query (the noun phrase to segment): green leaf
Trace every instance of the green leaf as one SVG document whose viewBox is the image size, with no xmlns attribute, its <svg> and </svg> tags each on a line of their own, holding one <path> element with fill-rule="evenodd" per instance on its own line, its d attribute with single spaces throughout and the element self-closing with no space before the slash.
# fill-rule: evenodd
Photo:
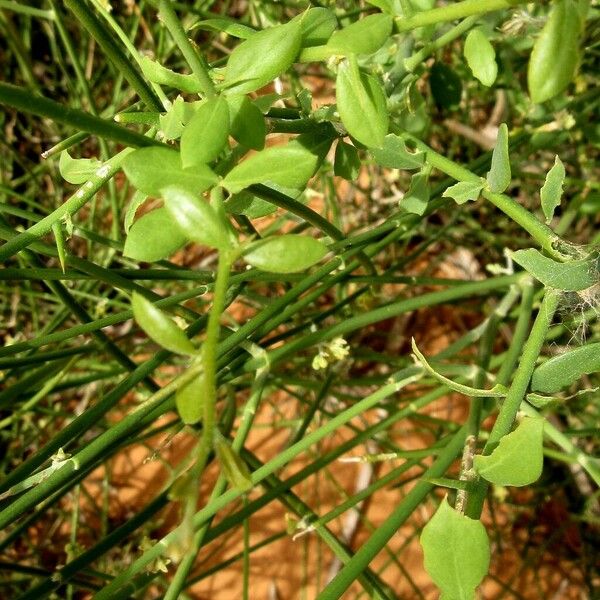
<svg viewBox="0 0 600 600">
<path fill-rule="evenodd" d="M 223 436 L 219 432 L 215 432 L 214 449 L 222 469 L 224 475 L 232 487 L 237 490 L 243 492 L 247 492 L 251 490 L 253 486 L 251 478 L 251 474 L 246 464 Z"/>
<path fill-rule="evenodd" d="M 232 196 L 226 201 L 225 206 L 226 211 L 232 214 L 242 214 L 251 219 L 255 218 L 259 218 L 276 212 L 277 206 L 267 201 L 262 199 L 247 191 L 243 191 Z"/>
<path fill-rule="evenodd" d="M 351 55 L 348 61 L 344 61 L 339 65 L 336 81 L 336 94 L 337 108 L 342 122 L 348 133 L 361 143 L 370 148 L 378 148 L 383 146 L 388 129 L 389 117 L 386 102 L 386 97 L 382 87 L 378 80 L 360 71 L 355 57 Z"/>
<path fill-rule="evenodd" d="M 447 499 L 444 499 L 435 514 L 423 529 L 420 540 L 423 549 L 425 569 L 442 593 L 442 597 L 451 600 L 473 600 L 476 588 L 488 572 L 490 557 L 489 542 L 485 528 L 482 523 L 459 513 L 448 504 Z"/>
<path fill-rule="evenodd" d="M 178 96 L 169 109 L 164 115 L 159 115 L 159 125 L 164 139 L 171 140 L 179 139 L 183 132 L 186 119 L 187 106 L 182 97 Z"/>
<path fill-rule="evenodd" d="M 62 227 L 61 223 L 58 221 L 52 224 L 52 230 L 55 240 L 59 261 L 63 275 L 66 270 L 66 245 L 65 236 Z"/>
<path fill-rule="evenodd" d="M 243 146 L 257 150 L 262 150 L 265 144 L 266 130 L 266 125 L 264 117 L 259 108 L 245 95 L 238 96 L 228 96 L 227 101 L 229 108 L 229 113 L 231 124 L 231 134 L 234 139 Z"/>
<path fill-rule="evenodd" d="M 171 216 L 175 224 L 188 239 L 197 243 L 221 250 L 227 250 L 231 248 L 235 240 L 228 224 L 222 221 L 217 212 L 208 202 L 192 194 L 183 188 L 173 186 L 162 189 L 166 210 Z"/>
<path fill-rule="evenodd" d="M 76 185 L 84 183 L 102 166 L 101 160 L 93 159 L 73 159 L 69 154 L 67 150 L 63 150 L 60 155 L 59 164 L 59 171 L 62 177 L 68 182 Z"/>
<path fill-rule="evenodd" d="M 420 215 L 425 213 L 430 198 L 429 179 L 429 172 L 420 172 L 415 174 L 411 178 L 411 182 L 408 190 L 400 202 L 400 207 L 410 213 Z"/>
<path fill-rule="evenodd" d="M 590 343 L 551 358 L 538 367 L 533 373 L 531 385 L 533 390 L 545 393 L 555 393 L 573 384 L 582 376 L 600 371 L 600 343 Z"/>
<path fill-rule="evenodd" d="M 535 249 L 525 249 L 511 253 L 511 258 L 533 276 L 546 286 L 565 291 L 580 291 L 595 285 L 598 281 L 598 258 L 578 260 L 562 263 L 557 262 L 543 255 Z"/>
<path fill-rule="evenodd" d="M 319 240 L 309 237 L 296 234 L 285 234 L 259 241 L 251 245 L 243 255 L 244 260 L 251 265 L 263 271 L 278 273 L 290 273 L 299 272 L 309 268 L 323 258 L 328 251 L 326 246 Z"/>
<path fill-rule="evenodd" d="M 554 0 L 547 21 L 535 42 L 530 57 L 527 76 L 529 93 L 534 103 L 541 103 L 551 99 L 566 89 L 575 76 L 579 60 L 579 47 L 582 27 L 576 3 L 569 0 Z"/>
<path fill-rule="evenodd" d="M 251 92 L 263 87 L 289 68 L 293 63 L 300 49 L 302 34 L 301 21 L 293 20 L 288 23 L 263 30 L 256 33 L 236 47 L 230 56 L 226 68 L 224 85 L 227 89 L 227 94 L 239 94 Z"/>
<path fill-rule="evenodd" d="M 152 197 L 160 197 L 162 188 L 174 185 L 182 187 L 191 193 L 199 194 L 218 182 L 218 178 L 207 165 L 199 165 L 191 169 L 184 169 L 181 164 L 180 154 L 176 150 L 159 147 L 149 147 L 137 150 L 127 156 L 123 162 L 123 169 L 129 180 L 138 190 Z"/>
<path fill-rule="evenodd" d="M 340 55 L 359 54 L 372 54 L 378 50 L 385 42 L 391 34 L 393 20 L 391 16 L 387 14 L 380 13 L 367 16 L 338 31 L 335 31 L 326 44 L 333 54 Z"/>
<path fill-rule="evenodd" d="M 413 153 L 408 150 L 404 141 L 398 135 L 390 134 L 384 138 L 384 142 L 381 148 L 370 150 L 374 159 L 380 166 L 407 170 L 420 169 L 423 165 L 425 161 L 425 153 L 418 151 Z"/>
<path fill-rule="evenodd" d="M 436 63 L 432 67 L 430 72 L 429 83 L 433 97 L 438 107 L 442 109 L 451 109 L 460 103 L 462 92 L 462 83 L 460 78 L 453 69 L 442 63 Z"/>
<path fill-rule="evenodd" d="M 132 307 L 135 319 L 140 326 L 151 339 L 164 348 L 172 352 L 185 355 L 192 355 L 198 352 L 183 332 L 167 314 L 141 295 L 134 292 L 132 298 Z"/>
<path fill-rule="evenodd" d="M 443 193 L 443 197 L 450 197 L 459 205 L 463 204 L 468 201 L 476 201 L 479 197 L 479 195 L 484 186 L 484 182 L 473 182 L 469 181 L 467 182 L 460 182 L 446 189 Z"/>
<path fill-rule="evenodd" d="M 186 75 L 177 73 L 163 66 L 147 57 L 142 57 L 140 63 L 141 68 L 146 78 L 150 81 L 157 84 L 164 85 L 175 88 L 187 93 L 198 93 L 204 90 L 194 75 Z"/>
<path fill-rule="evenodd" d="M 303 134 L 285 145 L 269 147 L 251 156 L 234 167 L 223 179 L 222 184 L 229 192 L 236 193 L 253 184 L 271 182 L 283 186 L 297 188 L 303 187 L 314 174 L 322 160 L 323 148 L 330 145 L 331 140 L 320 140 L 320 144 L 316 145 L 313 137 Z"/>
<path fill-rule="evenodd" d="M 175 398 L 176 408 L 181 419 L 185 424 L 192 425 L 201 421 L 203 413 L 203 399 L 205 395 L 204 388 L 204 380 L 201 375 L 186 385 L 178 388 Z"/>
<path fill-rule="evenodd" d="M 229 105 L 223 96 L 218 96 L 208 99 L 200 106 L 193 117 L 185 127 L 181 136 L 181 161 L 184 168 L 196 167 L 213 161 L 221 152 L 227 143 L 230 126 Z"/>
<path fill-rule="evenodd" d="M 540 192 L 541 204 L 544 215 L 546 218 L 546 223 L 550 223 L 553 217 L 555 209 L 560 205 L 563 189 L 563 185 L 565 177 L 565 168 L 560 158 L 556 155 L 554 164 L 546 176 L 544 184 Z"/>
<path fill-rule="evenodd" d="M 496 143 L 493 151 L 490 170 L 487 174 L 487 180 L 490 190 L 495 193 L 503 193 L 509 185 L 511 180 L 511 171 L 508 150 L 508 130 L 507 126 L 504 122 L 499 128 Z"/>
<path fill-rule="evenodd" d="M 124 225 L 125 233 L 129 233 L 130 229 L 133 224 L 137 211 L 142 204 L 146 201 L 147 195 L 141 192 L 136 191 L 131 199 L 127 208 L 124 220 Z"/>
<path fill-rule="evenodd" d="M 350 181 L 354 181 L 359 175 L 361 164 L 357 149 L 351 145 L 339 140 L 336 147 L 334 163 L 334 174 Z"/>
<path fill-rule="evenodd" d="M 497 76 L 498 68 L 495 57 L 495 51 L 484 32 L 480 29 L 473 29 L 468 33 L 464 46 L 464 55 L 473 74 L 482 84 L 489 87 L 493 84 Z"/>
<path fill-rule="evenodd" d="M 337 20 L 335 14 L 329 9 L 322 7 L 309 8 L 307 12 L 299 16 L 301 23 L 302 47 L 305 48 L 325 44 L 329 39 L 337 26 Z"/>
<path fill-rule="evenodd" d="M 186 237 L 182 234 L 165 208 L 161 207 L 145 214 L 134 222 L 129 231 L 124 246 L 123 255 L 138 261 L 154 262 L 168 258 L 188 242 Z"/>
<path fill-rule="evenodd" d="M 474 457 L 474 467 L 483 478 L 496 485 L 521 487 L 535 482 L 541 475 L 543 467 L 543 428 L 544 420 L 540 418 L 525 417 L 513 432 L 503 437 L 492 453 L 486 456 L 480 455 Z"/>
<path fill-rule="evenodd" d="M 246 39 L 251 37 L 257 33 L 257 31 L 251 27 L 240 23 L 236 20 L 226 17 L 217 17 L 209 19 L 202 20 L 195 23 L 190 29 L 199 29 L 226 33 L 227 34 L 237 38 Z"/>
</svg>

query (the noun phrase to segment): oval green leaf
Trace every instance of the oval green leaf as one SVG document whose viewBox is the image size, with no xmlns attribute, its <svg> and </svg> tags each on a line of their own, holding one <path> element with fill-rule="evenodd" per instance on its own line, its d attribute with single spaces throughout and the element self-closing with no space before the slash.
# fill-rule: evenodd
<svg viewBox="0 0 600 600">
<path fill-rule="evenodd" d="M 164 199 L 166 209 L 179 229 L 188 239 L 197 243 L 221 250 L 226 250 L 231 248 L 233 240 L 231 231 L 226 223 L 222 221 L 217 212 L 210 204 L 201 198 L 199 198 L 182 188 L 173 186 L 162 189 L 162 195 Z"/>
<path fill-rule="evenodd" d="M 358 176 L 360 170 L 361 164 L 357 149 L 351 145 L 339 140 L 336 147 L 334 163 L 334 174 L 350 181 L 354 181 Z"/>
<path fill-rule="evenodd" d="M 175 398 L 176 406 L 179 415 L 181 419 L 185 424 L 192 425 L 201 421 L 203 412 L 202 401 L 204 397 L 204 381 L 202 377 L 196 377 L 194 380 L 185 386 L 178 388 Z"/>
<path fill-rule="evenodd" d="M 244 260 L 254 267 L 264 271 L 278 273 L 292 273 L 302 271 L 312 266 L 324 257 L 328 250 L 326 246 L 319 240 L 309 237 L 296 234 L 286 234 L 254 243 L 243 255 Z"/>
<path fill-rule="evenodd" d="M 70 156 L 67 150 L 61 151 L 59 162 L 59 171 L 62 177 L 69 183 L 77 185 L 84 183 L 103 165 L 98 159 L 75 159 Z"/>
<path fill-rule="evenodd" d="M 384 142 L 381 148 L 372 150 L 371 153 L 375 161 L 381 166 L 388 168 L 404 169 L 405 170 L 419 169 L 424 165 L 425 159 L 425 153 L 418 151 L 413 153 L 409 151 L 404 141 L 398 135 L 390 134 L 384 138 Z"/>
<path fill-rule="evenodd" d="M 459 513 L 448 504 L 447 499 L 444 499 L 435 514 L 423 529 L 420 540 L 424 555 L 425 569 L 442 593 L 442 597 L 451 600 L 473 600 L 475 590 L 487 573 L 489 568 L 490 556 L 489 542 L 485 528 L 482 523 Z"/>
<path fill-rule="evenodd" d="M 508 149 L 508 129 L 506 124 L 502 123 L 499 127 L 496 143 L 493 151 L 490 170 L 487 174 L 487 181 L 490 191 L 497 193 L 503 193 L 509 185 L 511 180 L 511 170 Z"/>
<path fill-rule="evenodd" d="M 531 386 L 533 390 L 544 393 L 555 393 L 575 383 L 582 375 L 594 373 L 600 371 L 600 343 L 590 343 L 551 358 L 538 367 L 533 373 Z"/>
<path fill-rule="evenodd" d="M 189 193 L 200 194 L 218 182 L 218 178 L 207 165 L 199 165 L 191 169 L 183 169 L 179 152 L 173 149 L 157 147 L 149 147 L 137 150 L 127 156 L 123 163 L 123 169 L 129 180 L 138 190 L 150 196 L 159 197 L 163 188 L 174 185 L 186 189 Z"/>
<path fill-rule="evenodd" d="M 315 7 L 310 9 L 298 17 L 301 22 L 301 33 L 302 37 L 301 46 L 304 48 L 321 45 L 326 43 L 336 29 L 337 25 L 337 20 L 335 14 L 329 9 L 322 7 Z"/>
<path fill-rule="evenodd" d="M 476 201 L 479 197 L 480 193 L 484 186 L 483 182 L 474 182 L 468 181 L 466 182 L 460 182 L 446 189 L 443 193 L 443 197 L 450 197 L 459 205 L 463 204 L 468 201 Z"/>
<path fill-rule="evenodd" d="M 486 456 L 480 455 L 474 457 L 474 467 L 483 478 L 496 485 L 521 487 L 535 482 L 541 475 L 543 467 L 543 428 L 544 420 L 540 418 L 525 417 L 513 432 L 503 437 L 492 453 Z"/>
<path fill-rule="evenodd" d="M 214 442 L 214 449 L 222 469 L 224 475 L 232 487 L 237 490 L 243 492 L 247 492 L 251 490 L 253 486 L 251 478 L 251 474 L 246 464 L 223 436 L 217 432 Z"/>
<path fill-rule="evenodd" d="M 158 308 L 150 301 L 134 291 L 131 302 L 135 320 L 151 339 L 164 348 L 172 352 L 185 355 L 192 355 L 197 353 L 196 349 L 188 339 L 185 334 L 165 312 Z"/>
<path fill-rule="evenodd" d="M 173 218 L 163 206 L 145 214 L 134 222 L 129 231 L 124 246 L 123 255 L 138 261 L 153 262 L 168 258 L 185 244 L 187 240 L 175 224 Z"/>
<path fill-rule="evenodd" d="M 351 56 L 349 61 L 344 61 L 339 65 L 336 80 L 336 94 L 337 108 L 342 122 L 349 134 L 361 143 L 370 148 L 379 148 L 383 146 L 388 129 L 389 118 L 384 90 L 378 80 L 360 71 L 355 57 Z"/>
<path fill-rule="evenodd" d="M 181 137 L 181 160 L 183 168 L 187 168 L 201 166 L 214 160 L 220 154 L 227 142 L 230 126 L 229 105 L 223 96 L 217 96 L 208 99 L 199 107 L 193 117 L 184 128 Z"/>
<path fill-rule="evenodd" d="M 385 42 L 391 34 L 393 20 L 390 15 L 380 13 L 367 16 L 340 30 L 334 32 L 329 39 L 327 46 L 331 51 L 332 54 L 344 55 L 354 54 L 358 55 L 363 54 L 372 54 L 378 50 Z"/>
<path fill-rule="evenodd" d="M 547 21 L 534 44 L 529 61 L 527 77 L 529 93 L 534 103 L 541 103 L 551 99 L 566 89 L 575 76 L 579 60 L 579 48 L 581 32 L 581 23 L 577 3 L 570 0 L 555 0 L 550 11 Z"/>
<path fill-rule="evenodd" d="M 262 150 L 265 144 L 266 130 L 265 118 L 259 108 L 245 95 L 239 96 L 228 96 L 227 99 L 231 124 L 231 134 L 234 139 L 243 146 L 257 150 Z"/>
<path fill-rule="evenodd" d="M 564 263 L 557 262 L 543 255 L 535 249 L 525 249 L 510 253 L 513 260 L 546 286 L 563 291 L 580 291 L 595 285 L 598 281 L 598 258 L 571 261 Z"/>
<path fill-rule="evenodd" d="M 254 34 L 234 49 L 227 63 L 224 85 L 228 94 L 242 94 L 251 92 L 263 87 L 289 68 L 293 63 L 300 49 L 302 36 L 301 20 L 293 20 L 288 23 L 263 30 Z"/>
<path fill-rule="evenodd" d="M 495 50 L 485 34 L 481 29 L 474 29 L 469 32 L 465 41 L 464 50 L 464 55 L 471 70 L 475 78 L 479 80 L 482 84 L 488 87 L 492 85 L 496 79 L 498 70 L 495 54 Z"/>
<path fill-rule="evenodd" d="M 544 184 L 540 191 L 541 206 L 546 219 L 546 223 L 550 223 L 553 217 L 555 209 L 560 205 L 563 189 L 563 185 L 565 177 L 565 169 L 563 164 L 559 157 L 555 155 L 555 161 L 553 166 L 547 174 L 545 180 Z"/>
</svg>

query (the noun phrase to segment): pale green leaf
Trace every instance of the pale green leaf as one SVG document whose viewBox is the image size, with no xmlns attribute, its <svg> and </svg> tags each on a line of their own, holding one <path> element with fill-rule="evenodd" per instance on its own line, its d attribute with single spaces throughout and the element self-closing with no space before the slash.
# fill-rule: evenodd
<svg viewBox="0 0 600 600">
<path fill-rule="evenodd" d="M 301 21 L 293 20 L 286 24 L 273 27 L 257 32 L 234 49 L 227 62 L 224 85 L 228 94 L 239 94 L 251 92 L 263 87 L 289 68 L 293 63 L 300 49 L 302 36 Z"/>
<path fill-rule="evenodd" d="M 512 260 L 522 267 L 547 287 L 565 291 L 580 291 L 595 285 L 598 281 L 598 258 L 575 260 L 563 263 L 557 262 L 543 255 L 535 249 L 525 249 L 510 253 Z"/>
<path fill-rule="evenodd" d="M 420 169 L 423 165 L 425 161 L 425 154 L 419 151 L 415 152 L 409 151 L 404 141 L 398 135 L 390 134 L 384 137 L 384 142 L 381 148 L 371 150 L 372 155 L 377 164 L 384 167 L 408 170 L 416 169 Z"/>
<path fill-rule="evenodd" d="M 150 338 L 162 347 L 172 352 L 185 355 L 192 355 L 197 353 L 196 349 L 188 339 L 185 334 L 165 312 L 158 308 L 150 301 L 134 291 L 131 302 L 135 320 Z"/>
<path fill-rule="evenodd" d="M 336 96 L 337 108 L 342 122 L 348 133 L 361 143 L 370 148 L 379 148 L 383 146 L 388 129 L 389 118 L 384 90 L 377 79 L 360 71 L 355 57 L 351 55 L 348 61 L 344 61 L 339 65 L 336 80 Z"/>
<path fill-rule="evenodd" d="M 137 211 L 142 204 L 146 201 L 147 195 L 139 191 L 136 191 L 130 201 L 126 211 L 124 221 L 124 225 L 125 233 L 128 234 L 134 221 Z"/>
<path fill-rule="evenodd" d="M 547 224 L 552 220 L 555 210 L 560 204 L 563 191 L 563 185 L 565 177 L 565 168 L 560 158 L 556 155 L 554 164 L 546 176 L 544 184 L 540 191 L 541 205 Z"/>
<path fill-rule="evenodd" d="M 573 384 L 582 376 L 600 371 L 600 343 L 590 343 L 565 352 L 551 358 L 537 367 L 533 374 L 531 386 L 533 390 L 545 393 L 555 393 Z"/>
<path fill-rule="evenodd" d="M 248 39 L 257 33 L 257 31 L 251 27 L 243 24 L 236 20 L 226 17 L 216 17 L 210 19 L 202 20 L 195 23 L 190 30 L 199 29 L 226 33 L 233 37 L 244 39 Z"/>
<path fill-rule="evenodd" d="M 207 165 L 199 165 L 190 169 L 184 169 L 181 164 L 180 153 L 173 149 L 158 147 L 150 147 L 137 150 L 127 156 L 123 163 L 123 169 L 129 180 L 138 190 L 150 196 L 160 197 L 162 188 L 174 185 L 184 188 L 194 194 L 199 194 L 218 182 L 218 178 Z"/>
<path fill-rule="evenodd" d="M 231 134 L 233 138 L 243 146 L 257 150 L 262 150 L 265 144 L 266 130 L 265 118 L 259 108 L 245 95 L 227 97 L 231 126 Z"/>
<path fill-rule="evenodd" d="M 424 527 L 419 541 L 423 549 L 425 569 L 442 593 L 442 597 L 452 600 L 473 600 L 476 588 L 488 572 L 490 557 L 489 542 L 485 528 L 482 523 L 459 513 L 448 504 L 447 499 L 444 499 L 435 514 Z"/>
<path fill-rule="evenodd" d="M 333 11 L 323 7 L 315 7 L 310 9 L 298 17 L 301 22 L 301 26 L 302 40 L 301 44 L 303 48 L 325 44 L 329 39 L 337 26 L 337 20 Z"/>
<path fill-rule="evenodd" d="M 312 266 L 324 257 L 328 250 L 326 246 L 318 240 L 310 237 L 296 234 L 285 234 L 259 241 L 251 245 L 243 255 L 244 260 L 254 267 L 267 272 L 286 273 L 300 272 Z"/>
<path fill-rule="evenodd" d="M 186 385 L 178 388 L 175 398 L 176 408 L 181 419 L 185 424 L 192 425 L 201 421 L 203 412 L 203 400 L 205 395 L 204 388 L 204 380 L 202 376 L 198 376 L 193 381 Z"/>
<path fill-rule="evenodd" d="M 503 193 L 509 185 L 511 180 L 511 170 L 508 151 L 508 126 L 504 123 L 499 126 L 497 139 L 493 151 L 490 170 L 487 174 L 487 180 L 490 190 L 495 193 Z"/>
<path fill-rule="evenodd" d="M 145 214 L 134 222 L 129 231 L 124 246 L 123 255 L 138 261 L 154 262 L 168 258 L 183 246 L 187 240 L 176 225 L 172 217 L 163 206 Z"/>
<path fill-rule="evenodd" d="M 160 129 L 163 135 L 164 139 L 169 140 L 179 139 L 183 131 L 188 110 L 187 105 L 181 96 L 178 96 L 169 109 L 165 114 L 161 114 L 159 118 L 159 123 Z"/>
<path fill-rule="evenodd" d="M 78 185 L 86 182 L 103 164 L 97 159 L 75 159 L 70 156 L 67 150 L 63 150 L 60 155 L 59 164 L 59 171 L 64 180 L 72 184 Z"/>
<path fill-rule="evenodd" d="M 214 444 L 214 449 L 220 464 L 223 473 L 231 486 L 235 489 L 242 492 L 247 492 L 251 490 L 253 486 L 251 478 L 251 474 L 245 462 L 240 457 L 238 453 L 234 450 L 226 439 L 217 431 L 215 434 Z"/>
<path fill-rule="evenodd" d="M 354 54 L 358 55 L 363 54 L 372 54 L 378 50 L 385 42 L 391 34 L 393 20 L 391 16 L 387 14 L 380 13 L 367 16 L 347 26 L 340 30 L 334 32 L 327 42 L 327 47 L 331 50 L 333 54 L 344 55 Z"/>
<path fill-rule="evenodd" d="M 473 74 L 482 84 L 489 87 L 493 84 L 496 79 L 498 70 L 495 55 L 495 50 L 484 32 L 480 29 L 473 29 L 468 33 L 464 46 L 464 55 Z"/>
<path fill-rule="evenodd" d="M 474 467 L 483 478 L 496 485 L 521 487 L 533 483 L 541 476 L 543 465 L 543 429 L 544 419 L 525 417 L 513 432 L 503 437 L 492 453 L 486 456 L 480 455 L 474 457 Z"/>
<path fill-rule="evenodd" d="M 468 181 L 466 182 L 460 182 L 446 189 L 442 195 L 445 197 L 450 197 L 459 205 L 463 204 L 468 201 L 476 201 L 479 197 L 479 195 L 484 186 L 484 182 L 474 182 Z"/>
<path fill-rule="evenodd" d="M 211 162 L 221 153 L 227 142 L 230 126 L 229 105 L 223 96 L 218 96 L 208 99 L 200 106 L 194 115 L 184 128 L 181 138 L 181 161 L 184 168 L 196 167 Z"/>
<path fill-rule="evenodd" d="M 429 179 L 428 173 L 418 172 L 411 177 L 411 182 L 408 190 L 400 202 L 400 207 L 410 213 L 420 215 L 425 213 L 430 198 Z"/>
<path fill-rule="evenodd" d="M 202 86 L 194 75 L 186 75 L 177 73 L 163 66 L 147 57 L 142 57 L 140 61 L 140 65 L 145 76 L 151 82 L 161 85 L 172 87 L 187 93 L 198 93 L 203 91 Z"/>
</svg>

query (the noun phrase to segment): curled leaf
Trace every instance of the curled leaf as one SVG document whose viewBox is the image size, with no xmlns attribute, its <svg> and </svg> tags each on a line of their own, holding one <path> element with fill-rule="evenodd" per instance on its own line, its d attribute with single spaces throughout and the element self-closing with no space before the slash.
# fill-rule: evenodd
<svg viewBox="0 0 600 600">
<path fill-rule="evenodd" d="M 544 184 L 540 191 L 541 206 L 547 223 L 551 221 L 553 217 L 555 209 L 560 205 L 563 189 L 563 185 L 565 177 L 565 168 L 560 158 L 556 155 L 554 164 L 546 176 Z"/>
</svg>

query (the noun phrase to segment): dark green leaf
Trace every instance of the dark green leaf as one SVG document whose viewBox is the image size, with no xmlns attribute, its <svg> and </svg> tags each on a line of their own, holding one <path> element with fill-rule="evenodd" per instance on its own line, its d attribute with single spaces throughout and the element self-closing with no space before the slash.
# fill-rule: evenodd
<svg viewBox="0 0 600 600">
<path fill-rule="evenodd" d="M 185 355 L 194 355 L 197 351 L 185 334 L 165 312 L 158 308 L 151 302 L 139 294 L 134 292 L 132 299 L 132 307 L 135 319 L 140 326 L 151 339 L 164 348 L 172 352 Z"/>
<path fill-rule="evenodd" d="M 413 153 L 408 150 L 404 141 L 398 135 L 390 134 L 384 138 L 384 142 L 381 148 L 370 150 L 375 161 L 381 166 L 389 168 L 406 169 L 404 170 L 420 169 L 423 165 L 425 161 L 425 153 L 418 151 Z"/>
<path fill-rule="evenodd" d="M 505 486 L 524 486 L 535 482 L 541 475 L 543 467 L 543 428 L 544 420 L 540 418 L 525 417 L 513 432 L 503 437 L 492 453 L 486 456 L 479 455 L 474 458 L 474 467 L 483 478 L 496 485 Z"/>
<path fill-rule="evenodd" d="M 98 159 L 73 159 L 66 150 L 61 152 L 59 162 L 59 171 L 62 177 L 68 182 L 76 185 L 84 183 L 103 165 Z"/>
<path fill-rule="evenodd" d="M 468 181 L 469 182 L 460 182 L 448 188 L 444 191 L 443 196 L 452 198 L 458 205 L 463 204 L 468 201 L 476 201 L 479 197 L 479 195 L 484 186 L 483 182 L 480 183 Z"/>
<path fill-rule="evenodd" d="M 201 105 L 184 129 L 181 138 L 181 161 L 184 168 L 196 167 L 212 161 L 220 154 L 227 142 L 230 126 L 229 105 L 223 96 L 217 96 L 208 99 Z"/>
<path fill-rule="evenodd" d="M 374 78 L 361 72 L 358 67 L 355 57 L 351 56 L 348 61 L 344 61 L 339 65 L 336 81 L 336 94 L 337 108 L 342 122 L 348 133 L 361 143 L 370 148 L 379 148 L 383 146 L 388 129 L 389 117 L 386 102 L 386 96 L 380 83 Z"/>
<path fill-rule="evenodd" d="M 251 92 L 263 87 L 289 68 L 293 63 L 300 49 L 302 35 L 301 24 L 300 20 L 293 20 L 284 25 L 280 25 L 257 32 L 234 49 L 227 63 L 224 86 L 229 94 L 241 94 Z"/>
<path fill-rule="evenodd" d="M 425 568 L 432 579 L 442 592 L 442 597 L 451 600 L 473 600 L 475 590 L 488 571 L 490 558 L 489 542 L 486 531 L 482 523 L 459 513 L 448 504 L 447 499 L 444 499 L 435 514 L 423 529 L 420 539 L 424 554 Z"/>
<path fill-rule="evenodd" d="M 473 74 L 482 84 L 489 87 L 493 84 L 496 79 L 498 69 L 495 57 L 495 51 L 484 32 L 480 29 L 474 29 L 469 32 L 465 41 L 464 50 L 464 55 Z"/>
<path fill-rule="evenodd" d="M 567 351 L 548 360 L 541 365 L 534 371 L 532 379 L 532 389 L 544 393 L 555 393 L 575 383 L 582 375 L 594 373 L 600 370 L 600 343 L 592 343 Z"/>
<path fill-rule="evenodd" d="M 449 109 L 459 104 L 461 99 L 462 91 L 462 85 L 461 80 L 455 72 L 449 67 L 442 63 L 435 63 L 431 69 L 429 83 L 431 91 L 437 106 L 443 109 Z"/>
<path fill-rule="evenodd" d="M 339 140 L 336 149 L 334 163 L 334 174 L 350 181 L 354 181 L 358 176 L 361 164 L 357 149 L 351 145 Z"/>
<path fill-rule="evenodd" d="M 560 290 L 569 291 L 579 291 L 589 288 L 598 282 L 598 259 L 575 260 L 564 263 L 557 262 L 543 255 L 535 249 L 526 249 L 510 253 L 513 260 L 546 286 Z"/>
<path fill-rule="evenodd" d="M 131 227 L 126 239 L 123 252 L 124 256 L 140 261 L 153 262 L 168 258 L 186 243 L 186 237 L 182 234 L 171 216 L 165 208 L 161 207 L 143 215 Z"/>
<path fill-rule="evenodd" d="M 556 155 L 554 164 L 546 176 L 544 184 L 540 191 L 541 205 L 547 224 L 551 221 L 553 217 L 555 209 L 560 205 L 563 189 L 563 185 L 565 177 L 565 168 L 560 158 Z"/>
<path fill-rule="evenodd" d="M 239 96 L 228 96 L 227 99 L 231 124 L 231 134 L 233 138 L 245 147 L 260 150 L 264 148 L 266 133 L 266 126 L 264 117 L 259 108 L 245 95 Z"/>
<path fill-rule="evenodd" d="M 327 252 L 327 247 L 320 241 L 310 237 L 294 234 L 281 235 L 254 243 L 243 255 L 245 261 L 251 265 L 263 271 L 279 273 L 290 273 L 302 271 L 310 267 L 323 258 Z"/>
<path fill-rule="evenodd" d="M 199 194 L 218 182 L 218 178 L 207 165 L 199 165 L 191 169 L 182 168 L 179 152 L 173 149 L 157 147 L 138 149 L 126 157 L 123 163 L 123 168 L 130 182 L 140 191 L 150 196 L 160 197 L 162 188 L 174 185 L 184 188 L 194 194 Z"/>
<path fill-rule="evenodd" d="M 233 195 L 225 204 L 226 211 L 233 214 L 242 214 L 251 219 L 255 218 L 259 218 L 276 212 L 277 206 L 269 202 L 257 197 L 251 193 L 246 191 L 241 192 Z"/>
<path fill-rule="evenodd" d="M 508 151 L 508 130 L 506 124 L 502 123 L 499 128 L 496 143 L 493 151 L 490 170 L 487 174 L 487 180 L 490 190 L 495 193 L 503 193 L 509 185 L 511 180 L 511 170 Z"/>
</svg>

